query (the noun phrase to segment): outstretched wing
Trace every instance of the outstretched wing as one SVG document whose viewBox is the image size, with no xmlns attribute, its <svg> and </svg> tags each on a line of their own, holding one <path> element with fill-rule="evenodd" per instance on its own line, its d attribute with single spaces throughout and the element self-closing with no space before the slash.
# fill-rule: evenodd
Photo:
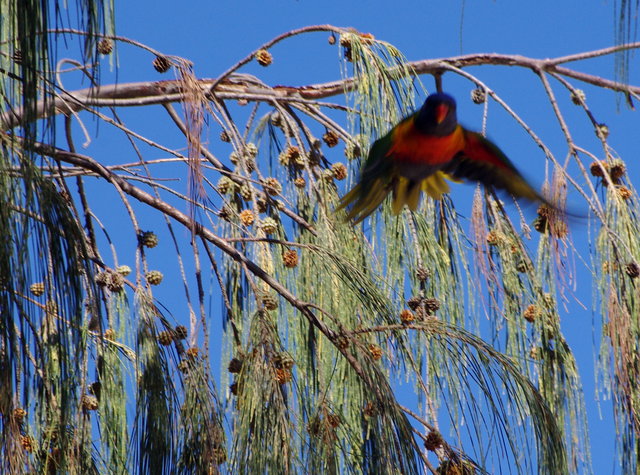
<svg viewBox="0 0 640 475">
<path fill-rule="evenodd" d="M 391 144 L 391 132 L 373 143 L 366 162 L 361 172 L 360 181 L 345 195 L 341 199 L 336 211 L 350 207 L 346 217 L 347 221 L 353 220 L 356 224 L 361 221 L 374 211 L 383 201 L 391 190 L 394 177 L 394 166 L 392 158 L 387 155 Z"/>
<path fill-rule="evenodd" d="M 523 198 L 533 201 L 547 202 L 525 179 L 508 158 L 496 145 L 478 133 L 464 130 L 465 144 L 463 149 L 443 170 L 454 178 L 481 182 L 485 186 L 503 189 L 518 198 Z"/>
</svg>

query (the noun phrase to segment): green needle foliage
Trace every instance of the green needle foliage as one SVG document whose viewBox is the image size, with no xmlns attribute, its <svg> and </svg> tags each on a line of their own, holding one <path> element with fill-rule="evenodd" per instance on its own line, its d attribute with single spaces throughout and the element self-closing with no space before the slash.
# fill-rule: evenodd
<svg viewBox="0 0 640 475">
<path fill-rule="evenodd" d="M 640 390 L 638 368 L 639 359 L 638 348 L 640 303 L 637 290 L 638 268 L 637 264 L 640 260 L 640 249 L 638 220 L 639 212 L 637 197 L 633 199 L 622 199 L 619 187 L 608 187 L 606 195 L 606 214 L 608 218 L 607 228 L 601 229 L 597 238 L 597 251 L 593 264 L 599 277 L 595 285 L 598 290 L 597 299 L 604 317 L 600 353 L 601 369 L 604 377 L 605 393 L 611 394 L 615 402 L 616 427 L 619 432 L 620 445 L 629 449 L 621 451 L 622 470 L 634 472 L 638 467 L 639 460 L 636 455 L 640 446 L 639 434 L 640 423 L 639 412 Z M 611 166 L 621 166 L 621 161 L 612 161 Z M 625 180 L 625 190 L 632 186 Z M 614 172 L 609 178 L 616 177 Z M 615 240 L 611 238 L 612 234 L 616 236 Z M 607 167 L 610 172 L 613 168 Z"/>
<path fill-rule="evenodd" d="M 418 211 L 393 216 L 388 201 L 359 226 L 344 222 L 336 202 L 356 180 L 371 143 L 412 110 L 425 92 L 419 77 L 431 73 L 440 85 L 454 74 L 490 101 L 505 105 L 496 91 L 466 72 L 464 60 L 409 63 L 394 46 L 354 30 L 324 25 L 295 30 L 263 45 L 214 81 L 197 78 L 190 62 L 113 35 L 110 2 L 79 2 L 78 17 L 86 20 L 83 31 L 64 32 L 84 39 L 79 57 L 97 62 L 81 72 L 98 85 L 100 61 L 119 42 L 142 50 L 158 73 L 175 68 L 179 79 L 112 90 L 106 85 L 72 101 L 53 97 L 53 60 L 62 31 L 45 34 L 50 22 L 39 3 L 0 0 L 0 92 L 3 97 L 0 126 L 0 472 L 9 474 L 28 473 L 373 473 L 377 474 L 588 473 L 591 468 L 584 399 L 576 359 L 562 329 L 563 307 L 570 301 L 571 267 L 578 256 L 571 241 L 570 224 L 544 204 L 532 224 L 488 190 L 477 189 L 469 211 L 462 212 L 449 195 L 438 201 L 424 199 Z M 480 55 L 467 64 L 502 64 L 533 69 L 547 88 L 550 74 L 592 123 L 603 148 L 605 161 L 567 139 L 571 158 L 584 176 L 567 180 L 550 149 L 518 115 L 512 116 L 543 149 L 556 178 L 548 186 L 555 197 L 563 198 L 571 185 L 587 199 L 595 216 L 590 270 L 595 291 L 596 326 L 601 326 L 600 361 L 601 391 L 612 396 L 623 472 L 636 473 L 640 448 L 638 333 L 640 256 L 638 199 L 621 158 L 614 157 L 605 133 L 574 86 L 575 76 L 540 70 L 522 57 L 496 60 Z M 273 44 L 320 30 L 341 50 L 341 81 L 299 88 L 269 85 L 239 68 L 271 65 Z M 114 165 L 77 152 L 73 139 L 75 127 L 88 116 L 123 133 L 136 157 Z M 161 103 L 187 144 L 187 154 L 164 144 L 166 137 L 148 137 L 118 116 L 119 107 Z M 54 143 L 52 130 L 64 123 L 66 144 Z M 207 126 L 220 129 L 220 142 L 204 139 Z M 167 175 L 189 183 L 190 196 Z M 185 119 L 172 106 L 180 101 Z M 104 114 L 105 98 L 114 114 Z M 107 202 L 111 214 L 98 211 Z"/>
<path fill-rule="evenodd" d="M 176 446 L 174 427 L 177 411 L 174 390 L 166 357 L 157 340 L 154 308 L 148 295 L 141 293 L 137 296 L 137 312 L 139 319 L 137 346 L 136 350 L 138 366 L 136 372 L 138 395 L 137 393 L 135 427 L 133 443 L 137 470 L 141 473 L 172 473 L 176 464 L 175 456 Z M 197 355 L 193 355 L 189 359 L 197 359 Z"/>
</svg>

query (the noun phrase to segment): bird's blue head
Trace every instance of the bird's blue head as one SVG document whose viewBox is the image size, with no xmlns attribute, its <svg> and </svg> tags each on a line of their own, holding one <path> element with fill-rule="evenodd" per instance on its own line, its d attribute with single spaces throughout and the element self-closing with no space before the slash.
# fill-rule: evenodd
<svg viewBox="0 0 640 475">
<path fill-rule="evenodd" d="M 454 131 L 457 125 L 456 103 L 453 97 L 445 93 L 435 93 L 428 96 L 419 112 L 414 124 L 421 132 L 440 136 L 449 135 Z"/>
</svg>

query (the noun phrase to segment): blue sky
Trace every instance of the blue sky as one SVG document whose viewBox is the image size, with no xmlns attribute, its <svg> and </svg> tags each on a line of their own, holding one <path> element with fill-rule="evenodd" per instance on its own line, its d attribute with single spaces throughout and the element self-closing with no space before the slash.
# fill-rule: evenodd
<svg viewBox="0 0 640 475">
<path fill-rule="evenodd" d="M 214 77 L 263 43 L 288 30 L 307 25 L 329 23 L 338 26 L 350 26 L 393 44 L 410 60 L 444 57 L 474 53 L 504 53 L 544 58 L 576 53 L 611 46 L 614 39 L 613 3 L 598 0 L 489 1 L 414 1 L 408 2 L 350 1 L 200 1 L 170 2 L 141 0 L 133 2 L 116 2 L 116 33 L 146 44 L 159 51 L 192 60 L 198 77 Z M 583 381 L 589 419 L 595 473 L 610 473 L 615 466 L 613 443 L 615 437 L 610 405 L 603 402 L 600 418 L 594 390 L 594 357 L 597 345 L 592 334 L 591 285 L 589 281 L 579 281 L 577 295 L 587 307 L 586 311 L 574 305 L 562 321 L 563 332 L 576 354 Z M 287 41 L 273 48 L 274 64 L 266 69 L 251 64 L 241 71 L 258 74 L 268 84 L 302 85 L 340 79 L 339 47 L 328 45 L 324 32 Z M 561 159 L 565 157 L 567 147 L 539 83 L 532 73 L 503 66 L 469 68 L 512 106 Z M 640 174 L 637 158 L 640 154 L 640 113 L 618 105 L 612 92 L 595 93 L 592 88 L 580 86 L 585 90 L 592 112 L 611 129 L 610 144 L 628 163 L 630 181 L 637 182 Z M 505 113 L 492 104 L 489 111 L 488 134 L 537 185 L 541 184 L 544 158 L 539 149 Z M 127 47 L 119 49 L 119 82 L 168 79 L 151 69 L 149 57 Z M 468 101 L 471 84 L 446 74 L 443 88 L 458 98 L 460 121 L 474 130 L 481 127 L 482 108 Z M 128 121 L 137 122 L 152 135 L 162 136 L 168 145 L 182 147 L 180 135 L 164 136 L 168 121 L 141 109 L 124 112 Z M 598 143 L 586 118 L 576 110 L 567 115 L 576 142 L 596 152 Z M 614 73 L 613 57 L 581 62 L 576 69 L 612 78 Z M 130 161 L 137 160 L 125 145 L 102 156 L 101 144 L 108 132 L 101 127 L 98 138 L 86 151 L 108 162 L 112 153 L 132 154 Z M 473 187 L 458 186 L 452 195 L 457 204 L 470 198 Z M 586 225 L 578 224 L 573 236 L 578 246 L 585 246 Z M 630 81 L 640 85 L 640 71 L 637 54 Z M 124 219 L 118 208 L 112 212 L 112 219 Z M 578 207 L 582 206 L 578 197 L 571 195 L 570 202 Z M 429 91 L 433 90 L 433 81 L 425 77 L 424 82 Z M 344 161 L 340 151 L 338 157 L 327 156 L 332 161 Z M 211 139 L 217 137 L 218 130 L 212 126 Z M 566 105 L 569 99 L 565 96 L 559 99 Z M 104 202 L 105 210 L 112 205 Z"/>
</svg>

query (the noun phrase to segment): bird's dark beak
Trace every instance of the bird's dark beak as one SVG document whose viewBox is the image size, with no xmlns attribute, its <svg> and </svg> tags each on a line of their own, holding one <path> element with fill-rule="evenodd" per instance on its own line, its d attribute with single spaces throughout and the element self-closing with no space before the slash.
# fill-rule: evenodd
<svg viewBox="0 0 640 475">
<path fill-rule="evenodd" d="M 449 106 L 445 104 L 440 104 L 436 106 L 436 118 L 437 124 L 438 124 L 442 123 L 447 116 L 449 111 Z"/>
</svg>

